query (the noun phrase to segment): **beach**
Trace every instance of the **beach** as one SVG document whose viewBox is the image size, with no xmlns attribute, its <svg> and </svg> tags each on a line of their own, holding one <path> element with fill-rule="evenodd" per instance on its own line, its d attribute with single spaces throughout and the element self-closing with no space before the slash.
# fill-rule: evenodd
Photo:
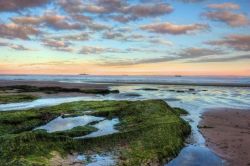
<svg viewBox="0 0 250 166">
<path fill-rule="evenodd" d="M 249 152 L 244 147 L 240 154 L 234 158 L 224 148 L 233 145 L 234 149 L 228 150 L 237 153 L 237 147 L 243 144 L 249 145 L 248 142 L 244 142 L 249 135 L 249 131 L 241 130 L 237 133 L 240 137 L 229 139 L 224 146 L 225 138 L 216 136 L 215 132 L 222 136 L 227 134 L 220 134 L 226 131 L 225 128 L 217 128 L 217 120 L 222 119 L 214 117 L 227 117 L 233 125 L 241 129 L 241 124 L 234 124 L 234 121 L 239 121 L 234 115 L 228 114 L 228 117 L 223 115 L 212 115 L 214 121 L 207 121 L 207 114 L 221 112 L 221 109 L 213 109 L 216 108 L 221 108 L 226 105 L 229 108 L 243 108 L 247 110 L 237 110 L 240 119 L 242 112 L 249 112 L 249 87 L 240 87 L 243 83 L 237 80 L 240 86 L 233 87 L 225 86 L 204 86 L 201 82 L 210 84 L 212 80 L 216 80 L 215 85 L 220 81 L 214 78 L 205 79 L 195 85 L 190 85 L 190 78 L 184 78 L 183 85 L 177 84 L 172 85 L 166 82 L 161 84 L 157 83 L 152 84 L 138 80 L 135 84 L 129 83 L 125 80 L 108 81 L 105 83 L 98 82 L 96 77 L 88 77 L 89 81 L 82 80 L 82 76 L 47 77 L 43 76 L 39 77 L 28 76 L 26 77 L 14 77 L 10 79 L 4 79 L 0 80 L 0 94 L 3 100 L 0 106 L 0 111 L 3 116 L 2 120 L 3 126 L 8 122 L 8 131 L 4 126 L 2 130 L 6 132 L 13 129 L 12 125 L 18 122 L 22 128 L 14 133 L 23 134 L 31 132 L 32 137 L 41 134 L 46 138 L 48 133 L 32 132 L 29 129 L 40 128 L 49 129 L 56 126 L 62 130 L 57 134 L 69 137 L 85 138 L 87 134 L 95 133 L 98 128 L 103 125 L 97 121 L 89 122 L 91 124 L 79 128 L 78 119 L 85 123 L 86 118 L 93 118 L 98 115 L 102 118 L 106 118 L 105 122 L 109 127 L 105 137 L 112 137 L 109 132 L 113 133 L 114 137 L 121 134 L 122 116 L 118 114 L 117 110 L 125 110 L 133 105 L 143 106 L 143 111 L 147 111 L 143 105 L 147 105 L 152 100 L 156 99 L 160 101 L 153 102 L 155 106 L 160 108 L 162 104 L 166 103 L 172 108 L 179 108 L 185 112 L 185 116 L 181 115 L 181 119 L 185 120 L 191 127 L 190 136 L 184 134 L 181 138 L 186 138 L 175 151 L 169 150 L 175 155 L 167 155 L 161 158 L 146 160 L 146 156 L 142 155 L 143 161 L 153 164 L 169 166 L 177 166 L 185 164 L 185 166 L 191 166 L 198 163 L 205 166 L 209 164 L 215 166 L 223 166 L 224 160 L 228 163 L 234 162 L 247 165 L 249 162 L 243 158 L 248 158 Z M 121 162 L 118 154 L 113 154 L 122 147 L 128 146 L 118 144 L 118 149 L 113 149 L 109 150 L 103 147 L 104 152 L 94 151 L 89 152 L 87 149 L 72 149 L 75 154 L 70 159 L 58 157 L 58 162 L 84 163 L 88 162 L 86 158 L 92 158 L 91 163 L 102 161 L 105 163 L 111 160 L 114 165 Z M 132 128 L 125 126 L 134 131 L 125 137 L 135 136 L 134 140 L 140 139 L 136 136 L 136 132 L 144 132 L 144 130 L 137 131 L 137 125 L 148 125 L 149 121 L 141 120 L 141 116 L 134 115 L 134 118 L 139 118 L 135 123 L 131 124 Z M 128 156 L 129 160 L 121 158 L 122 162 L 132 161 L 143 162 L 136 159 L 134 155 Z M 66 130 L 64 124 L 70 122 L 73 128 Z M 24 120 L 13 116 L 22 112 Z M 117 118 L 118 128 L 111 125 Z M 53 162 L 56 156 L 53 157 L 51 161 L 42 155 L 47 162 Z M 162 134 L 157 132 L 153 135 L 160 134 L 155 145 L 158 145 L 159 139 Z M 49 151 L 50 154 L 57 154 L 52 147 Z M 243 115 L 244 120 L 245 124 L 250 117 Z M 35 114 L 38 110 L 44 112 L 44 114 Z M 157 118 L 155 121 L 161 125 L 161 120 Z M 145 138 L 150 138 L 150 134 L 146 133 Z M 104 112 L 100 114 L 95 114 L 98 110 Z M 161 126 L 159 128 L 163 134 L 165 132 Z M 136 81 L 135 77 L 128 77 L 128 80 L 133 79 Z M 166 131 L 164 138 L 167 136 L 170 131 Z M 72 142 L 72 146 L 76 144 L 80 142 Z M 151 113 L 144 117 L 150 118 Z M 56 139 L 58 139 L 57 135 L 52 134 Z M 164 139 L 161 147 L 165 146 Z M 184 126 L 185 132 L 189 129 Z M 66 150 L 69 156 L 73 155 Z M 104 158 L 97 161 L 100 156 Z M 150 79 L 144 77 L 144 81 Z M 232 138 L 228 134 L 226 138 Z M 126 103 L 130 103 L 127 108 Z M 53 145 L 58 145 L 54 141 Z M 10 154 L 7 150 L 5 154 Z M 78 157 L 83 159 L 78 161 Z M 92 137 L 87 139 L 94 140 Z M 165 154 L 164 149 L 161 153 Z M 42 143 L 43 147 L 47 145 Z M 158 153 L 152 153 L 153 156 Z M 37 154 L 37 160 L 40 160 Z M 132 129 L 136 126 L 136 130 Z M 54 127 L 51 131 L 55 131 Z M 133 153 L 137 150 L 133 149 Z M 227 133 L 232 133 L 231 130 Z M 109 144 L 108 139 L 106 144 Z"/>
<path fill-rule="evenodd" d="M 249 0 L 231 0 L 227 1 L 205 0 L 57 0 L 0 0 L 0 46 L 1 50 L 0 59 L 0 166 L 169 166 L 250 166 L 250 27 L 250 11 Z"/>
<path fill-rule="evenodd" d="M 250 150 L 249 152 L 250 146 L 250 110 L 232 109 L 220 108 L 222 109 L 216 109 L 210 110 L 204 113 L 202 117 L 202 121 L 200 123 L 200 131 L 204 136 L 206 140 L 206 145 L 214 151 L 214 152 L 225 160 L 226 160 L 227 164 L 231 166 L 245 166 L 250 165 Z"/>
</svg>

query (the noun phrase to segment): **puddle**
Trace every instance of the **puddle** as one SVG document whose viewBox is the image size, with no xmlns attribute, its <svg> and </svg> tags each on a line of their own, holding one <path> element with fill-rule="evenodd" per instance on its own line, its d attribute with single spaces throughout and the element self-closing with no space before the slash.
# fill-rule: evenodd
<svg viewBox="0 0 250 166">
<path fill-rule="evenodd" d="M 225 163 L 226 162 L 222 160 L 210 150 L 208 148 L 199 146 L 190 145 L 182 149 L 178 156 L 167 164 L 164 166 L 223 166 Z"/>
<path fill-rule="evenodd" d="M 76 139 L 89 138 L 97 137 L 105 135 L 107 135 L 119 132 L 119 131 L 115 129 L 115 125 L 116 125 L 119 123 L 119 119 L 117 118 L 115 118 L 111 120 L 106 119 L 106 120 L 101 121 L 94 125 L 92 125 L 98 129 L 98 130 L 87 135 L 79 137 L 76 137 Z"/>
<path fill-rule="evenodd" d="M 60 116 L 46 124 L 42 126 L 36 128 L 33 130 L 43 129 L 50 133 L 58 131 L 62 131 L 69 130 L 75 127 L 80 126 L 84 126 L 92 122 L 98 122 L 92 126 L 98 129 L 97 131 L 91 133 L 84 136 L 78 137 L 76 137 L 76 139 L 87 138 L 97 137 L 105 135 L 107 135 L 119 132 L 119 131 L 115 129 L 115 124 L 116 126 L 119 122 L 119 120 L 118 118 L 114 118 L 110 120 L 106 119 L 102 117 L 91 116 L 89 115 L 83 115 L 85 116 L 70 117 L 64 118 Z"/>
<path fill-rule="evenodd" d="M 50 133 L 53 132 L 60 131 L 69 130 L 75 127 L 79 126 L 83 126 L 88 124 L 89 123 L 96 121 L 105 120 L 103 119 L 105 118 L 92 116 L 86 115 L 82 116 L 74 117 L 62 118 L 61 116 L 51 121 L 45 125 L 41 126 L 37 128 L 35 128 L 35 130 L 39 129 L 43 129 Z"/>
<path fill-rule="evenodd" d="M 75 162 L 81 162 L 86 163 L 85 166 L 111 166 L 115 165 L 115 161 L 113 157 L 110 155 L 106 154 L 102 155 L 98 154 L 88 156 L 83 154 L 76 156 Z"/>
</svg>

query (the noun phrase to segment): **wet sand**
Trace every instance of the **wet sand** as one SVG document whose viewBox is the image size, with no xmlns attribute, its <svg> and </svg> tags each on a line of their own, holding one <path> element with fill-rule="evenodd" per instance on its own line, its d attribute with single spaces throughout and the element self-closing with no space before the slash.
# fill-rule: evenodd
<svg viewBox="0 0 250 166">
<path fill-rule="evenodd" d="M 223 108 L 224 109 L 216 109 L 205 112 L 202 117 L 202 120 L 199 125 L 203 128 L 199 129 L 204 136 L 206 140 L 206 145 L 210 148 L 221 157 L 226 160 L 227 164 L 231 166 L 250 166 L 250 110 L 231 109 L 227 109 Z"/>
</svg>

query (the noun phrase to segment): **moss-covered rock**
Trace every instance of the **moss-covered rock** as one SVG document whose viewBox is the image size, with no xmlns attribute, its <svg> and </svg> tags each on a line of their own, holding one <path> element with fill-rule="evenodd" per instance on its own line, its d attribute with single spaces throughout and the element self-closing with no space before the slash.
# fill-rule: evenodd
<svg viewBox="0 0 250 166">
<path fill-rule="evenodd" d="M 58 152 L 63 156 L 73 152 L 104 151 L 115 150 L 120 159 L 116 162 L 120 165 L 146 165 L 161 164 L 177 155 L 180 150 L 184 145 L 185 138 L 190 132 L 190 127 L 186 122 L 181 119 L 174 109 L 169 106 L 162 100 L 148 100 L 146 101 L 84 101 L 67 103 L 52 107 L 10 112 L 0 112 L 0 165 L 32 165 L 49 165 L 49 160 L 52 156 L 52 152 Z M 73 139 L 73 137 L 88 133 L 97 130 L 91 126 L 77 127 L 70 130 L 50 133 L 43 130 L 31 131 L 37 126 L 45 124 L 49 121 L 63 114 L 84 114 L 84 112 L 92 109 L 92 114 L 109 118 L 118 117 L 121 123 L 116 127 L 120 132 L 95 138 L 79 139 Z"/>
<path fill-rule="evenodd" d="M 103 95 L 113 93 L 119 93 L 119 91 L 118 90 L 100 89 L 88 89 L 74 88 L 70 88 L 56 87 L 58 86 L 52 87 L 53 86 L 43 87 L 34 86 L 24 85 L 15 85 L 13 86 L 8 86 L 0 87 L 0 90 L 3 91 L 15 90 L 18 93 L 35 92 L 41 92 L 49 94 L 53 94 L 63 92 L 63 93 L 74 92 L 80 93 L 93 94 L 101 94 Z"/>
<path fill-rule="evenodd" d="M 39 98 L 33 95 L 23 95 L 17 94 L 19 95 L 15 94 L 9 94 L 7 95 L 0 95 L 0 104 L 14 103 L 18 102 L 22 102 L 31 101 L 36 99 Z"/>
<path fill-rule="evenodd" d="M 181 108 L 177 107 L 174 108 L 174 109 L 177 115 L 187 115 L 190 113 L 185 110 Z"/>
</svg>

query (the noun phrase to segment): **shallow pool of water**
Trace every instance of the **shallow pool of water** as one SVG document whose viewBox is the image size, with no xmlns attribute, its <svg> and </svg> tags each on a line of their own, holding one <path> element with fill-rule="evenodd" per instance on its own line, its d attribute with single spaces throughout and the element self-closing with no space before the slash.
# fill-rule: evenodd
<svg viewBox="0 0 250 166">
<path fill-rule="evenodd" d="M 50 133 L 52 132 L 61 131 L 69 130 L 75 127 L 80 126 L 84 126 L 92 122 L 103 120 L 105 119 L 102 117 L 98 117 L 87 115 L 83 115 L 85 116 L 70 117 L 64 118 L 60 116 L 46 124 L 42 126 L 35 128 L 35 130 L 39 129 L 43 129 Z"/>
<path fill-rule="evenodd" d="M 78 155 L 75 160 L 77 162 L 82 162 L 87 163 L 83 165 L 87 166 L 111 166 L 115 165 L 115 161 L 112 155 L 106 154 L 96 154 L 88 156 L 83 154 L 79 155 Z"/>
<path fill-rule="evenodd" d="M 178 156 L 167 164 L 164 166 L 223 166 L 225 163 L 226 162 L 222 160 L 209 149 L 205 147 L 200 146 L 188 145 L 188 146 L 181 150 L 181 151 Z"/>
<path fill-rule="evenodd" d="M 21 110 L 25 110 L 34 108 L 38 108 L 52 106 L 58 105 L 64 103 L 72 102 L 77 101 L 83 101 L 98 100 L 102 100 L 102 96 L 98 95 L 94 96 L 90 96 L 66 97 L 50 98 L 38 99 L 33 101 L 27 102 L 16 103 L 0 104 L 0 111 L 10 111 Z"/>
<path fill-rule="evenodd" d="M 87 135 L 80 137 L 76 137 L 77 139 L 86 138 L 90 138 L 102 136 L 111 134 L 119 132 L 119 131 L 115 129 L 115 125 L 119 124 L 119 120 L 118 118 L 114 118 L 110 120 L 107 119 L 102 121 L 101 121 L 94 125 L 92 125 L 98 129 L 98 130 Z"/>
</svg>

